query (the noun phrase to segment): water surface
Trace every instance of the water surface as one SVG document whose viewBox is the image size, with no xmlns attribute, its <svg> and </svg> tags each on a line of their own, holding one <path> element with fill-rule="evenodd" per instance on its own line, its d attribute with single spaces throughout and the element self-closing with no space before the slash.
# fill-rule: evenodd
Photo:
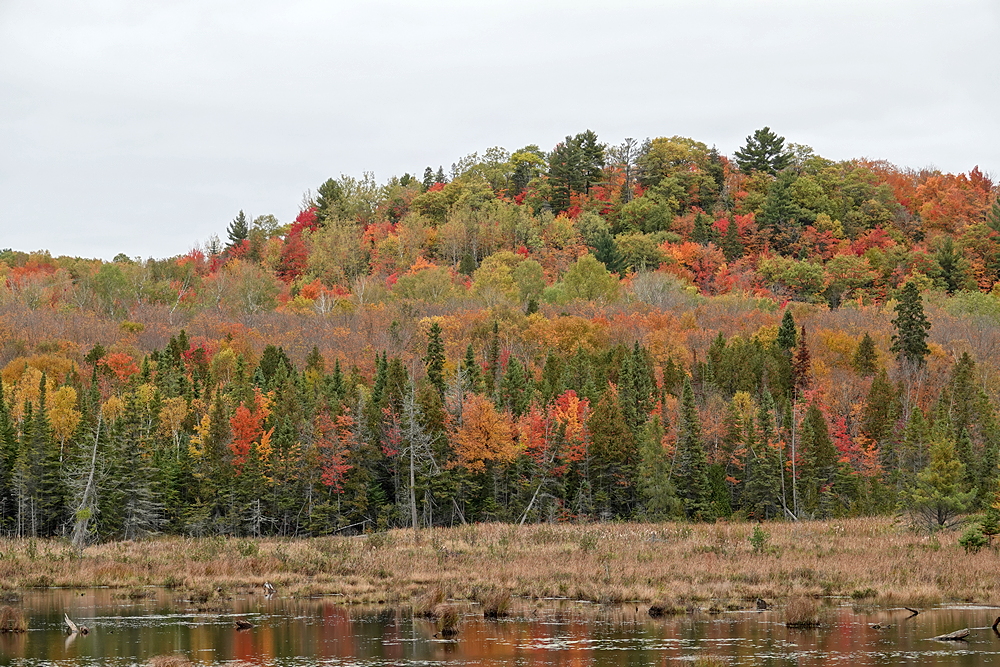
<svg viewBox="0 0 1000 667">
<path fill-rule="evenodd" d="M 826 621 L 821 628 L 801 630 L 787 628 L 781 611 L 740 611 L 717 614 L 698 613 L 663 619 L 649 619 L 645 605 L 607 607 L 571 601 L 519 601 L 511 618 L 488 621 L 474 604 L 458 603 L 463 611 L 460 634 L 453 640 L 438 639 L 434 622 L 399 610 L 350 608 L 332 598 L 304 600 L 248 594 L 196 603 L 182 599 L 182 594 L 163 589 L 147 589 L 148 599 L 123 599 L 123 592 L 101 589 L 84 591 L 52 590 L 27 593 L 11 605 L 21 607 L 29 617 L 30 631 L 21 635 L 0 635 L 0 665 L 38 666 L 45 665 L 139 665 L 153 656 L 179 654 L 204 665 L 442 665 L 601 665 L 616 666 L 690 664 L 699 656 L 712 655 L 731 665 L 977 665 L 1000 664 L 1000 638 L 989 627 L 1000 611 L 987 607 L 956 607 L 927 610 L 908 620 L 906 610 L 864 610 L 836 604 L 826 610 Z M 966 627 L 973 629 L 967 642 L 937 642 L 926 638 Z M 91 629 L 89 636 L 66 636 L 63 613 Z M 235 629 L 236 618 L 249 620 L 255 627 L 243 631 Z M 870 628 L 875 623 L 892 625 L 887 629 Z"/>
</svg>

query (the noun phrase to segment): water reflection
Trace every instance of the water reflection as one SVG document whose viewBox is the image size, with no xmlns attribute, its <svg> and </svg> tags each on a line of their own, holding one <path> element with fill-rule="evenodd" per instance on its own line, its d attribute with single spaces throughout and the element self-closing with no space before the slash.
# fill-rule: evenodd
<svg viewBox="0 0 1000 667">
<path fill-rule="evenodd" d="M 780 611 L 729 612 L 717 615 L 698 614 L 655 620 L 645 614 L 646 606 L 602 607 L 567 601 L 523 602 L 511 618 L 486 622 L 474 606 L 466 606 L 457 640 L 438 640 L 434 623 L 399 610 L 347 608 L 331 600 L 297 600 L 250 595 L 193 603 L 170 591 L 151 588 L 149 599 L 129 600 L 110 590 L 32 592 L 16 603 L 29 615 L 31 631 L 20 635 L 0 635 L 0 665 L 134 665 L 156 655 L 179 654 L 201 664 L 306 665 L 606 665 L 613 666 L 689 664 L 699 656 L 712 655 L 731 665 L 909 664 L 974 665 L 1000 663 L 1000 640 L 990 627 L 997 614 L 996 608 L 972 607 L 929 610 L 911 619 L 905 609 L 860 613 L 848 607 L 831 606 L 822 627 L 803 631 L 784 627 Z M 926 638 L 965 627 L 973 629 L 967 642 L 935 642 Z M 92 629 L 88 636 L 65 636 L 63 613 Z M 237 618 L 254 624 L 250 630 L 235 629 Z"/>
</svg>

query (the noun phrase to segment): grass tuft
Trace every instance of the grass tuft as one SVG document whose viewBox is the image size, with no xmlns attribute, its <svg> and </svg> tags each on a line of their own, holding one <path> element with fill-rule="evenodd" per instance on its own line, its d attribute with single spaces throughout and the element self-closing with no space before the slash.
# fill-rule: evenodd
<svg viewBox="0 0 1000 667">
<path fill-rule="evenodd" d="M 22 609 L 9 606 L 4 606 L 0 608 L 0 633 L 22 633 L 28 631 L 28 621 Z"/>
</svg>

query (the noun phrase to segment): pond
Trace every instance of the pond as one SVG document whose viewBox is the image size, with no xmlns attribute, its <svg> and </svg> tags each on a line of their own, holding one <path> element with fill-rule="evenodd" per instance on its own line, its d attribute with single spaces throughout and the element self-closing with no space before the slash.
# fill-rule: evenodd
<svg viewBox="0 0 1000 667">
<path fill-rule="evenodd" d="M 647 605 L 602 606 L 572 601 L 517 601 L 509 618 L 487 621 L 475 605 L 461 603 L 460 634 L 453 640 L 440 639 L 434 621 L 413 617 L 405 610 L 347 608 L 330 598 L 302 600 L 258 595 L 244 595 L 198 603 L 182 599 L 182 594 L 164 589 L 142 589 L 149 598 L 128 600 L 121 591 L 100 590 L 49 590 L 26 593 L 8 604 L 24 610 L 31 628 L 24 634 L 0 634 L 0 665 L 132 665 L 144 663 L 153 656 L 180 655 L 204 665 L 607 665 L 611 666 L 691 664 L 699 657 L 713 656 L 725 665 L 914 664 L 963 665 L 1000 664 L 1000 639 L 990 627 L 1000 611 L 989 607 L 948 607 L 929 609 L 909 619 L 906 610 L 865 610 L 835 603 L 826 609 L 823 626 L 813 629 L 786 628 L 782 611 L 738 611 L 709 614 L 703 612 L 658 619 L 646 615 Z M 967 627 L 972 629 L 967 642 L 940 642 L 927 638 Z M 67 636 L 63 613 L 91 629 L 88 635 Z M 247 620 L 254 627 L 238 631 L 235 619 Z M 891 627 L 874 630 L 872 623 Z"/>
</svg>

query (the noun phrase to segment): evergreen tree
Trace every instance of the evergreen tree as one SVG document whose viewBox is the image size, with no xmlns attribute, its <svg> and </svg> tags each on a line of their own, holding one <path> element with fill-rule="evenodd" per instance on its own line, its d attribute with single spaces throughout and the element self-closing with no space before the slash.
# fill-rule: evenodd
<svg viewBox="0 0 1000 667">
<path fill-rule="evenodd" d="M 229 241 L 227 248 L 233 248 L 240 245 L 249 238 L 249 224 L 243 210 L 240 210 L 238 214 L 230 224 L 227 229 L 227 233 Z"/>
<path fill-rule="evenodd" d="M 866 398 L 862 416 L 861 430 L 867 436 L 881 445 L 884 454 L 888 453 L 886 446 L 900 411 L 898 391 L 892 386 L 885 370 L 881 369 L 874 378 Z"/>
<path fill-rule="evenodd" d="M 733 262 L 742 257 L 745 251 L 744 246 L 738 234 L 738 227 L 731 214 L 721 243 L 721 247 L 725 257 L 728 262 Z"/>
<path fill-rule="evenodd" d="M 660 422 L 652 419 L 646 425 L 640 441 L 640 455 L 641 461 L 638 471 L 638 480 L 642 505 L 642 516 L 645 520 L 656 521 L 675 519 L 683 516 L 683 507 L 670 480 L 670 460 L 665 451 L 662 442 L 664 430 Z"/>
<path fill-rule="evenodd" d="M 755 171 L 762 171 L 774 175 L 789 166 L 791 162 L 791 155 L 785 150 L 784 139 L 765 126 L 746 138 L 746 145 L 734 153 L 736 161 L 741 171 L 748 173 Z"/>
<path fill-rule="evenodd" d="M 601 397 L 587 422 L 591 436 L 590 452 L 590 467 L 595 504 L 609 518 L 629 518 L 634 511 L 637 492 L 636 476 L 638 460 L 636 443 L 631 430 L 626 423 L 616 390 L 608 390 Z"/>
<path fill-rule="evenodd" d="M 471 343 L 467 347 L 466 353 L 461 365 L 461 372 L 463 375 L 463 390 L 478 393 L 483 393 L 483 382 L 481 369 L 475 358 L 474 352 Z"/>
<path fill-rule="evenodd" d="M 677 484 L 678 494 L 683 501 L 685 514 L 689 519 L 707 521 L 715 518 L 713 514 L 706 456 L 701 437 L 701 425 L 690 381 L 685 378 L 681 400 L 679 432 L 677 446 Z"/>
<path fill-rule="evenodd" d="M 874 342 L 869 333 L 866 331 L 857 348 L 852 360 L 852 364 L 856 371 L 863 377 L 868 377 L 874 375 L 877 370 L 877 356 Z"/>
<path fill-rule="evenodd" d="M 426 355 L 424 359 L 427 371 L 427 377 L 430 383 L 437 389 L 439 396 L 443 399 L 446 387 L 444 376 L 445 354 L 441 325 L 437 322 L 433 322 L 429 331 Z"/>
<path fill-rule="evenodd" d="M 956 457 L 954 440 L 945 438 L 933 443 L 930 449 L 930 462 L 926 468 L 917 475 L 916 488 L 907 494 L 908 508 L 921 523 L 932 529 L 948 526 L 957 517 L 966 512 L 971 506 L 976 494 L 976 490 L 964 490 L 963 485 L 965 475 L 964 464 Z"/>
<path fill-rule="evenodd" d="M 935 258 L 940 268 L 940 279 L 944 284 L 945 289 L 948 294 L 952 294 L 960 290 L 975 288 L 975 283 L 971 279 L 969 272 L 969 264 L 950 236 L 946 236 L 940 247 L 936 253 Z"/>
<path fill-rule="evenodd" d="M 532 400 L 533 388 L 528 378 L 527 371 L 517 358 L 511 356 L 500 385 L 500 403 L 509 410 L 514 417 L 520 417 L 526 411 Z"/>
<path fill-rule="evenodd" d="M 996 196 L 994 200 L 993 204 L 986 218 L 986 223 L 989 228 L 994 231 L 1000 233 L 1000 196 Z"/>
<path fill-rule="evenodd" d="M 608 230 L 602 228 L 594 238 L 592 246 L 593 254 L 596 259 L 605 265 L 606 269 L 611 272 L 621 274 L 624 272 L 625 266 L 624 260 L 619 250 L 615 240 Z"/>
<path fill-rule="evenodd" d="M 896 306 L 896 318 L 891 321 L 897 331 L 892 337 L 891 351 L 897 354 L 898 358 L 902 361 L 917 365 L 923 365 L 925 357 L 930 353 L 926 340 L 931 326 L 924 313 L 922 299 L 915 283 L 911 281 L 905 284 L 900 293 L 898 302 Z"/>
<path fill-rule="evenodd" d="M 785 351 L 789 353 L 795 348 L 797 341 L 797 328 L 791 311 L 786 309 L 782 318 L 775 343 L 778 349 Z"/>
<path fill-rule="evenodd" d="M 806 340 L 806 330 L 803 325 L 801 328 L 798 346 L 795 352 L 792 370 L 794 387 L 799 395 L 810 386 L 811 382 L 810 376 L 811 368 L 810 354 L 808 348 Z"/>
</svg>

